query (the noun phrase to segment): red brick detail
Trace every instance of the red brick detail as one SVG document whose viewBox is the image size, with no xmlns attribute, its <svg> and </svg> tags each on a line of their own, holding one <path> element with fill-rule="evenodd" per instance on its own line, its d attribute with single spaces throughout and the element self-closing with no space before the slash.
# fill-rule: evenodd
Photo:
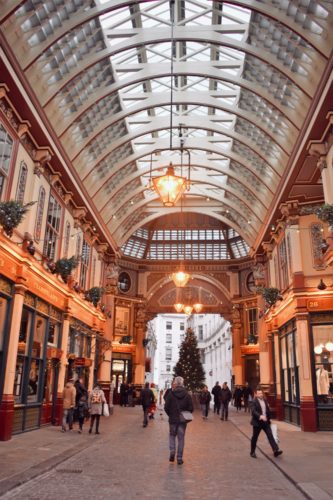
<svg viewBox="0 0 333 500">
<path fill-rule="evenodd" d="M 50 403 L 45 403 L 47 404 L 43 404 L 42 408 L 41 417 L 41 425 L 51 424 L 52 414 L 52 404 Z"/>
<path fill-rule="evenodd" d="M 61 393 L 57 395 L 57 398 L 55 408 L 55 418 L 54 425 L 61 425 L 63 413 L 63 398 L 62 393 Z"/>
<path fill-rule="evenodd" d="M 315 432 L 318 430 L 317 421 L 317 413 L 315 401 L 312 399 L 305 400 L 301 400 L 300 415 L 301 413 L 301 429 L 306 432 Z"/>
<path fill-rule="evenodd" d="M 283 407 L 283 403 L 280 395 L 279 394 L 276 398 L 275 405 L 275 416 L 277 420 L 282 421 L 284 420 L 284 414 Z"/>
<path fill-rule="evenodd" d="M 12 436 L 12 432 L 14 413 L 14 401 L 12 396 L 4 396 L 0 406 L 0 441 L 5 441 L 10 440 Z"/>
</svg>

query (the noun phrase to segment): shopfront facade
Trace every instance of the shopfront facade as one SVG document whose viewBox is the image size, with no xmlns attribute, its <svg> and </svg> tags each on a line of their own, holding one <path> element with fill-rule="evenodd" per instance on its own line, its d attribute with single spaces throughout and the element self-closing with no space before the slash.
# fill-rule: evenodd
<svg viewBox="0 0 333 500">
<path fill-rule="evenodd" d="M 310 321 L 311 363 L 312 367 L 313 387 L 314 397 L 317 415 L 317 422 L 318 430 L 329 431 L 333 431 L 333 314 L 331 310 L 310 314 Z"/>
<path fill-rule="evenodd" d="M 24 297 L 24 301 L 20 325 L 14 384 L 14 409 L 13 434 L 39 427 L 43 424 L 50 423 L 55 419 L 55 403 L 57 388 L 59 359 L 61 354 L 62 312 L 38 297 L 27 292 Z"/>
</svg>

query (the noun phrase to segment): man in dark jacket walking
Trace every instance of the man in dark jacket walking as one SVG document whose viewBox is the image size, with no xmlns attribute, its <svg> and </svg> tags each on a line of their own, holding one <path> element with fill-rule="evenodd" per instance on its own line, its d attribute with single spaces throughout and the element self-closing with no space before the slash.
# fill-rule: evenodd
<svg viewBox="0 0 333 500">
<path fill-rule="evenodd" d="M 221 404 L 221 393 L 222 389 L 218 382 L 217 381 L 211 392 L 213 394 L 214 400 L 214 413 L 217 413 L 219 416 Z"/>
<path fill-rule="evenodd" d="M 253 391 L 248 382 L 247 381 L 243 390 L 244 412 L 251 412 L 251 408 L 253 397 Z"/>
<path fill-rule="evenodd" d="M 252 415 L 251 424 L 253 427 L 253 433 L 251 441 L 251 450 L 250 454 L 252 458 L 257 458 L 255 451 L 258 438 L 262 429 L 266 434 L 269 442 L 272 448 L 275 457 L 277 457 L 283 453 L 279 448 L 276 442 L 273 437 L 270 425 L 270 416 L 271 418 L 270 409 L 268 403 L 264 397 L 262 390 L 258 389 L 252 405 Z"/>
<path fill-rule="evenodd" d="M 232 397 L 232 393 L 228 387 L 227 382 L 224 382 L 221 391 L 221 396 L 220 394 L 222 410 L 221 411 L 221 420 L 228 420 L 228 408 L 230 401 Z"/>
<path fill-rule="evenodd" d="M 169 393 L 166 399 L 164 408 L 169 418 L 169 444 L 170 454 L 169 461 L 174 463 L 176 452 L 176 436 L 178 440 L 177 461 L 179 465 L 183 464 L 183 455 L 185 434 L 187 423 L 185 422 L 181 422 L 181 412 L 186 411 L 193 412 L 193 405 L 191 397 L 184 387 L 184 381 L 182 377 L 175 377 L 173 384 L 173 389 Z"/>
<path fill-rule="evenodd" d="M 146 382 L 144 387 L 141 391 L 140 397 L 140 401 L 142 405 L 144 416 L 143 423 L 143 427 L 147 427 L 148 423 L 148 411 L 150 406 L 154 401 L 154 396 L 153 392 L 149 387 L 149 382 Z"/>
</svg>

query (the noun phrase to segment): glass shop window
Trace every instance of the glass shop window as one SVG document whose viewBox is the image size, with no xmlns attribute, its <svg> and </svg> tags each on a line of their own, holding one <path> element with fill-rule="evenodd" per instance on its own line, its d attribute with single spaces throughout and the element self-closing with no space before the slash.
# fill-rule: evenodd
<svg viewBox="0 0 333 500">
<path fill-rule="evenodd" d="M 329 325 L 313 325 L 312 329 L 313 335 L 314 354 L 315 366 L 315 391 L 317 395 L 317 402 L 318 406 L 333 406 L 333 328 L 331 324 Z"/>
<path fill-rule="evenodd" d="M 47 340 L 49 345 L 58 346 L 59 339 L 60 333 L 60 324 L 50 320 L 48 330 L 48 340 Z"/>
<path fill-rule="evenodd" d="M 290 327 L 286 333 L 280 338 L 281 354 L 281 365 L 282 377 L 281 377 L 283 397 L 284 402 L 294 404 L 299 404 L 299 363 L 297 351 L 297 333 L 296 329 Z"/>
<path fill-rule="evenodd" d="M 14 397 L 15 403 L 26 403 L 37 402 L 39 397 L 39 389 L 43 372 L 43 367 L 44 345 L 46 332 L 47 320 L 43 317 L 36 314 L 34 319 L 34 313 L 24 308 L 22 313 L 22 317 L 20 326 L 19 339 L 15 378 L 14 383 Z"/>
</svg>

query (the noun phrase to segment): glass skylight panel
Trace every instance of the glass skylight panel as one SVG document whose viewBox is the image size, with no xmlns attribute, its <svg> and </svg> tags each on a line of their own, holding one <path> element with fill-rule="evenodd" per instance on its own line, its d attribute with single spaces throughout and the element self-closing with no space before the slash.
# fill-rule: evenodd
<svg viewBox="0 0 333 500">
<path fill-rule="evenodd" d="M 243 23 L 249 22 L 251 14 L 251 10 L 241 7 L 229 4 L 225 3 L 224 1 L 223 6 L 222 14 L 225 13 L 238 18 L 241 22 L 245 22 Z"/>
<path fill-rule="evenodd" d="M 129 8 L 125 6 L 125 8 L 114 10 L 111 12 L 103 15 L 99 17 L 101 24 L 104 29 L 116 28 L 117 27 L 122 26 L 122 28 L 129 27 L 133 27 L 129 20 L 130 14 Z M 110 0 L 99 0 L 99 3 L 104 3 Z"/>
</svg>

